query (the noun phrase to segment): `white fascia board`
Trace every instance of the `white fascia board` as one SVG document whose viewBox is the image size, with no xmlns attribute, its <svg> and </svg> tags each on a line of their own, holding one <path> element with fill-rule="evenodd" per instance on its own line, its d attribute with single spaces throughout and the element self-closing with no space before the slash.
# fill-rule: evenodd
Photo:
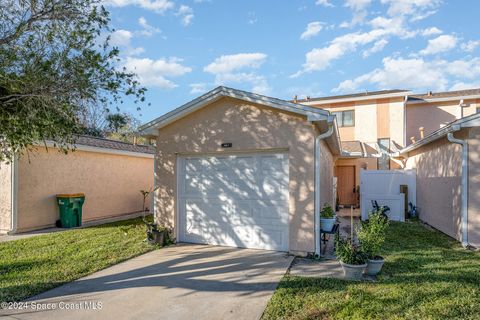
<svg viewBox="0 0 480 320">
<path fill-rule="evenodd" d="M 465 96 L 458 96 L 439 98 L 432 98 L 412 100 L 408 100 L 406 104 L 420 104 L 436 102 L 456 101 L 460 100 L 464 100 L 479 99 L 480 95 L 469 95 Z"/>
<path fill-rule="evenodd" d="M 118 155 L 137 157 L 145 158 L 149 158 L 154 159 L 154 154 L 153 154 L 123 150 L 115 149 L 100 147 L 88 146 L 79 144 L 68 146 L 75 150 L 83 151 L 88 152 L 102 153 Z M 53 141 L 47 141 L 45 145 L 40 143 L 36 144 L 38 147 L 45 146 L 52 148 L 58 148 Z"/>
<path fill-rule="evenodd" d="M 264 96 L 248 92 L 225 87 L 219 87 L 171 111 L 160 117 L 141 126 L 139 131 L 143 134 L 156 136 L 158 133 L 158 129 L 163 127 L 223 97 L 229 97 L 267 106 L 289 112 L 300 114 L 316 120 L 323 120 L 331 114 L 327 111 L 322 109 L 305 106 L 274 98 Z"/>
<path fill-rule="evenodd" d="M 385 94 L 373 95 L 353 97 L 343 98 L 326 99 L 318 100 L 302 101 L 301 104 L 306 105 L 315 105 L 326 104 L 337 103 L 357 101 L 373 100 L 380 99 L 400 97 L 403 97 L 411 94 L 413 92 L 409 91 L 394 93 Z"/>
</svg>

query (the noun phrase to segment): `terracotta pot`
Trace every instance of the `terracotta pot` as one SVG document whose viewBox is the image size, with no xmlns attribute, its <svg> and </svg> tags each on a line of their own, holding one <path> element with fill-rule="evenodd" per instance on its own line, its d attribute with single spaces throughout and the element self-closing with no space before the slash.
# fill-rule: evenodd
<svg viewBox="0 0 480 320">
<path fill-rule="evenodd" d="M 366 263 L 361 265 L 352 265 L 344 263 L 341 260 L 340 263 L 344 273 L 344 277 L 351 280 L 361 280 L 364 272 L 367 265 Z"/>
<path fill-rule="evenodd" d="M 384 263 L 385 262 L 383 258 L 379 259 L 368 259 L 367 263 L 366 274 L 370 276 L 375 276 L 380 272 L 382 267 Z"/>
</svg>

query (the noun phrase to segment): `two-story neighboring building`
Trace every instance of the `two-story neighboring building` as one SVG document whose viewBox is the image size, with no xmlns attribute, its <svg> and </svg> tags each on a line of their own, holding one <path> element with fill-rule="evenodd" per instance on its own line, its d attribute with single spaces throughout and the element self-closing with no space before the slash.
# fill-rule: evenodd
<svg viewBox="0 0 480 320">
<path fill-rule="evenodd" d="M 339 204 L 359 206 L 360 169 L 377 170 L 402 169 L 405 165 L 402 160 L 391 158 L 390 154 L 395 153 L 455 120 L 474 114 L 480 110 L 480 89 L 468 90 L 420 94 L 414 94 L 407 90 L 386 90 L 354 94 L 297 100 L 298 103 L 327 110 L 336 115 L 342 146 L 342 155 L 335 161 L 335 174 L 338 179 L 337 191 Z"/>
<path fill-rule="evenodd" d="M 362 175 L 362 217 L 366 219 L 367 195 L 373 194 L 375 198 L 367 198 L 382 205 L 388 200 L 395 201 L 391 211 L 391 219 L 402 221 L 405 217 L 405 197 L 400 194 L 401 183 L 386 187 L 388 193 L 367 193 L 371 185 L 365 176 L 381 175 L 374 186 L 392 183 L 384 176 L 413 174 L 415 181 L 411 200 L 419 207 L 418 218 L 467 245 L 480 247 L 480 114 L 476 114 L 480 104 L 480 89 L 438 93 L 414 94 L 406 90 L 389 90 L 311 99 L 288 101 L 231 88 L 220 86 L 149 122 L 141 127 L 142 134 L 150 139 L 156 139 L 154 212 L 157 222 L 173 229 L 178 241 L 284 251 L 296 254 L 320 253 L 320 211 L 324 204 L 333 205 L 336 197 L 341 205 L 355 206 L 359 204 L 360 173 L 362 169 L 371 170 L 384 169 L 389 172 L 372 172 Z M 412 169 L 407 173 L 390 169 Z M 338 177 L 335 191 L 334 177 Z"/>
</svg>

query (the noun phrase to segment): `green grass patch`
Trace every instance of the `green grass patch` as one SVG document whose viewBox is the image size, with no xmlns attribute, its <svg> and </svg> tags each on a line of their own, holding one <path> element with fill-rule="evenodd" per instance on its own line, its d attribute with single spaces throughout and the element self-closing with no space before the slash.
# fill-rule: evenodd
<svg viewBox="0 0 480 320">
<path fill-rule="evenodd" d="M 382 248 L 382 255 L 387 259 L 377 282 L 352 282 L 344 280 L 285 276 L 268 305 L 263 317 L 264 319 L 480 319 L 480 253 L 465 250 L 456 241 L 437 231 L 425 228 L 420 222 L 409 222 L 405 223 L 391 223 L 385 244 Z"/>
<path fill-rule="evenodd" d="M 0 243 L 0 301 L 18 301 L 60 285 L 74 280 L 120 262 L 158 248 L 145 242 L 146 234 L 146 228 L 141 218 L 111 223 L 99 226 L 70 230 Z"/>
</svg>

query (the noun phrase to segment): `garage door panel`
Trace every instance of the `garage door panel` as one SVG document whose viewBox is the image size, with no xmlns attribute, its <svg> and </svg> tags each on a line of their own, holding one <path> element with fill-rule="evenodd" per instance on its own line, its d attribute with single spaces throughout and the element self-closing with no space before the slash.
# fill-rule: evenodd
<svg viewBox="0 0 480 320">
<path fill-rule="evenodd" d="M 236 155 L 217 157 L 208 156 L 204 158 L 199 157 L 191 158 L 181 158 L 179 164 L 179 220 L 178 235 L 179 241 L 213 244 L 242 247 L 288 251 L 288 245 L 288 157 L 284 154 L 256 154 L 252 155 Z"/>
</svg>

